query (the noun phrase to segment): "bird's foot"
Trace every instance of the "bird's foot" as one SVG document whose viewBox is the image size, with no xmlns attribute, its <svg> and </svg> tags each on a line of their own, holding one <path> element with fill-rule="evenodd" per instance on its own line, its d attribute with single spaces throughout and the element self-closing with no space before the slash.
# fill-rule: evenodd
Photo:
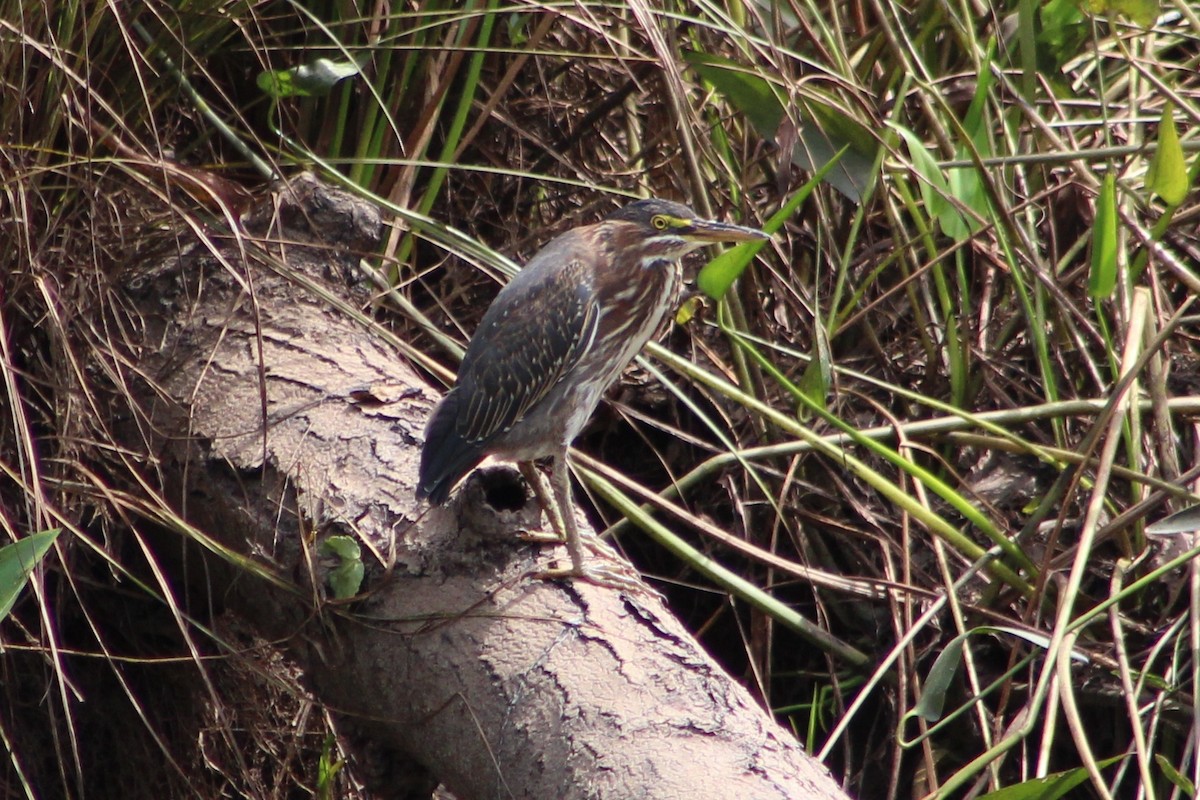
<svg viewBox="0 0 1200 800">
<path fill-rule="evenodd" d="M 538 544 L 562 544 L 567 540 L 566 536 L 556 531 L 532 530 L 521 530 L 516 532 L 516 537 L 521 541 Z"/>
<path fill-rule="evenodd" d="M 636 593 L 658 594 L 642 580 L 631 568 L 590 565 L 548 569 L 535 573 L 535 577 L 542 580 L 560 580 L 583 581 L 598 586 Z"/>
</svg>

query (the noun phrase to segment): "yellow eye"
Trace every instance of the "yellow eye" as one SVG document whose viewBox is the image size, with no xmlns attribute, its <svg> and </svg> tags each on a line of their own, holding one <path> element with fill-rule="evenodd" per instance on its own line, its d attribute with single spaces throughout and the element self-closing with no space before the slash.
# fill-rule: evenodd
<svg viewBox="0 0 1200 800">
<path fill-rule="evenodd" d="M 668 221 L 666 217 L 659 215 L 657 215 L 652 218 L 651 223 L 656 230 L 665 230 L 668 226 Z"/>
</svg>

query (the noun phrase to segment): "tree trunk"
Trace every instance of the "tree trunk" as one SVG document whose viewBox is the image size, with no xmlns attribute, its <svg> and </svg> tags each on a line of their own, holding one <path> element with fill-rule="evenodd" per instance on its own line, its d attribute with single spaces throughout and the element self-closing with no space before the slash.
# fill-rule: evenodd
<svg viewBox="0 0 1200 800">
<path fill-rule="evenodd" d="M 513 489 L 510 471 L 475 476 L 447 507 L 431 510 L 416 503 L 412 494 L 424 423 L 436 396 L 401 358 L 352 313 L 358 301 L 350 298 L 359 251 L 370 251 L 381 227 L 376 210 L 303 176 L 246 226 L 286 245 L 243 237 L 216 248 L 194 241 L 165 263 L 135 265 L 122 285 L 144 322 L 133 351 L 147 383 L 135 392 L 148 416 L 129 424 L 125 444 L 152 454 L 173 506 L 231 563 L 227 550 L 246 555 L 262 578 L 251 578 L 245 564 L 207 575 L 213 595 L 249 620 L 263 636 L 283 643 L 320 702 L 335 710 L 358 751 L 358 774 L 383 796 L 427 796 L 430 775 L 460 798 L 843 798 L 824 770 L 709 657 L 654 595 L 536 579 L 532 573 L 566 557 L 563 548 L 523 541 L 515 533 L 540 528 L 540 510 Z M 350 536 L 362 544 L 366 573 L 357 597 L 332 601 L 326 581 L 342 560 L 321 554 L 320 543 L 332 536 Z"/>
</svg>

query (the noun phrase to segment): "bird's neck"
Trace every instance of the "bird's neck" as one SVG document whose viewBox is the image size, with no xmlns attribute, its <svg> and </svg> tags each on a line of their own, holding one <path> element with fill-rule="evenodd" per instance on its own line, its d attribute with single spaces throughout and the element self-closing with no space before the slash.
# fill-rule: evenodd
<svg viewBox="0 0 1200 800">
<path fill-rule="evenodd" d="M 676 259 L 671 259 L 658 255 L 653 256 L 648 256 L 642 259 L 641 264 L 642 269 L 647 270 L 653 270 L 670 269 L 672 262 Z"/>
</svg>

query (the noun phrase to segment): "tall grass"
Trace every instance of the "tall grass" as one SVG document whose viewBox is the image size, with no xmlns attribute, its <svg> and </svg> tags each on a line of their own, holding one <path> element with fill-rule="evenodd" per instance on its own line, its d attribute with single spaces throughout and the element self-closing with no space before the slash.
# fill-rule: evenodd
<svg viewBox="0 0 1200 800">
<path fill-rule="evenodd" d="M 1081 8 L 1064 0 L 995 6 L 964 2 L 818 4 L 775 0 L 685 3 L 439 2 L 363 6 L 343 2 L 108 5 L 5 0 L 0 45 L 10 91 L 2 93 L 3 246 L 12 266 L 0 289 L 7 402 L 0 427 L 5 539 L 62 526 L 70 539 L 3 629 L 9 671 L 45 664 L 34 693 L 52 698 L 42 712 L 8 689 L 0 730 L 13 753 L 5 784 L 33 794 L 48 773 L 68 792 L 96 776 L 96 724 L 77 700 L 81 672 L 120 699 L 115 716 L 156 762 L 163 752 L 182 785 L 204 768 L 146 704 L 158 672 L 206 687 L 197 707 L 231 709 L 201 652 L 229 652 L 228 642 L 180 616 L 172 588 L 147 577 L 153 556 L 125 546 L 148 519 L 186 529 L 155 497 L 113 494 L 107 475 L 141 468 L 113 452 L 111 394 L 124 366 L 98 377 L 79 367 L 121 333 L 96 327 L 97 308 L 119 303 L 108 278 L 135 249 L 162 246 L 180 218 L 221 226 L 267 174 L 314 167 L 373 198 L 392 213 L 391 236 L 375 256 L 378 319 L 401 335 L 403 354 L 444 380 L 499 281 L 553 235 L 646 193 L 686 200 L 700 213 L 761 225 L 796 197 L 797 207 L 728 291 L 670 330 L 620 385 L 577 446 L 594 514 L 720 658 L 862 797 L 977 796 L 1059 773 L 1099 796 L 1169 796 L 1195 786 L 1195 584 L 1189 534 L 1148 538 L 1144 525 L 1195 501 L 1195 350 L 1189 304 L 1196 289 L 1195 124 L 1200 15 L 1194 3 Z M 129 681 L 103 615 L 122 586 L 135 587 L 133 605 L 157 610 L 167 646 L 138 661 L 139 680 Z M 235 726 L 225 724 L 211 784 L 257 793 Z M 30 764 L 30 742 L 16 732 L 33 719 L 60 770 Z M 324 60 L 340 71 L 295 93 L 278 88 Z M 308 716 L 298 738 L 324 754 L 324 725 Z M 272 694 L 281 710 L 305 707 L 298 690 Z M 811 195 L 797 197 L 810 175 L 838 159 Z M 278 779 L 317 765 L 276 763 Z"/>
</svg>

